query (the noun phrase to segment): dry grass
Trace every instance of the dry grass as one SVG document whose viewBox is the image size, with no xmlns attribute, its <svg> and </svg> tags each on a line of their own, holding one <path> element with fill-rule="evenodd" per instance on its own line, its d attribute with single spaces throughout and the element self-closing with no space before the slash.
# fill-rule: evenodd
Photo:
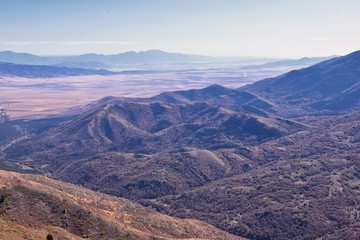
<svg viewBox="0 0 360 240">
<path fill-rule="evenodd" d="M 90 190 L 70 184 L 60 182 L 38 175 L 24 175 L 0 170 L 0 184 L 2 200 L 0 204 L 0 230 L 0 239 L 44 239 L 49 232 L 57 239 L 81 239 L 81 237 L 88 237 L 92 239 L 125 239 L 185 239 L 189 238 L 206 239 L 239 239 L 238 237 L 232 236 L 206 223 L 195 220 L 178 219 L 161 214 L 151 209 L 140 206 L 125 199 L 110 196 L 94 192 Z M 55 236 L 63 236 L 58 238 Z"/>
</svg>

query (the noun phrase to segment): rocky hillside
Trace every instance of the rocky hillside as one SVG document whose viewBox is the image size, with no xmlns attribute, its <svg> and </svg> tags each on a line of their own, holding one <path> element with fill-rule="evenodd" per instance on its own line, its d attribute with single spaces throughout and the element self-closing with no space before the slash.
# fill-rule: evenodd
<svg viewBox="0 0 360 240">
<path fill-rule="evenodd" d="M 164 212 L 181 217 L 194 217 L 214 224 L 232 233 L 252 239 L 357 239 L 360 235 L 360 156 L 359 134 L 355 129 L 359 129 L 359 114 L 342 117 L 330 117 L 318 119 L 301 119 L 314 127 L 311 131 L 303 131 L 262 144 L 248 150 L 252 153 L 251 160 L 248 164 L 252 167 L 248 171 L 175 195 L 171 195 L 160 198 L 155 201 L 141 201 Z"/>
<path fill-rule="evenodd" d="M 11 172 L 0 171 L 0 238 L 5 240 L 9 239 L 45 239 L 48 234 L 52 235 L 54 239 L 162 239 L 188 239 L 192 238 L 199 239 L 241 239 L 238 237 L 232 236 L 205 223 L 196 220 L 178 219 L 160 214 L 151 209 L 146 208 L 124 199 L 97 193 L 81 187 L 49 179 L 39 175 L 23 175 Z"/>
</svg>

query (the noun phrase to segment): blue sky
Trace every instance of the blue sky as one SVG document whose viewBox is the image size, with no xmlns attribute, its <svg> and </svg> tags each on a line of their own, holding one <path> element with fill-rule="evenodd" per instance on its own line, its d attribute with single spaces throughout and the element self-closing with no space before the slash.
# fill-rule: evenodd
<svg viewBox="0 0 360 240">
<path fill-rule="evenodd" d="M 161 49 L 167 51 L 219 56 L 243 56 L 286 57 L 321 56 L 336 54 L 344 54 L 360 49 L 360 33 L 359 29 L 360 15 L 360 0 L 354 0 L 21 0 L 0 0 L 0 50 L 8 50 L 45 55 L 71 55 L 91 52 L 107 54 L 136 50 Z"/>
</svg>

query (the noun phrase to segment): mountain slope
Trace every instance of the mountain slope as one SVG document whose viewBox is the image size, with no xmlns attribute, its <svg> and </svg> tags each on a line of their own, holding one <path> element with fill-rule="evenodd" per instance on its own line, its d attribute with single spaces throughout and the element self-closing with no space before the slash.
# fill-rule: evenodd
<svg viewBox="0 0 360 240">
<path fill-rule="evenodd" d="M 239 89 L 248 91 L 264 98 L 278 106 L 278 109 L 282 109 L 283 113 L 279 110 L 278 113 L 285 115 L 324 114 L 335 114 L 348 112 L 358 109 L 360 100 L 360 96 L 357 91 L 360 80 L 360 50 L 345 56 L 332 59 L 301 70 L 296 70 L 275 78 L 263 80 L 250 85 L 245 86 Z"/>
<path fill-rule="evenodd" d="M 0 122 L 0 146 L 5 143 L 12 140 L 17 138 L 21 136 L 21 132 L 18 128 L 13 125 L 8 123 L 9 122 Z"/>
<path fill-rule="evenodd" d="M 93 192 L 84 188 L 56 181 L 37 175 L 24 175 L 0 170 L 0 224 L 1 228 L 0 239 L 12 239 L 26 236 L 27 239 L 45 239 L 48 232 L 58 239 L 82 239 L 86 238 L 95 239 L 185 239 L 189 238 L 214 239 L 239 239 L 202 222 L 194 220 L 178 219 L 162 215 L 152 210 L 126 200 Z"/>
<path fill-rule="evenodd" d="M 318 117 L 298 119 L 304 123 L 313 126 L 309 131 L 303 131 L 290 135 L 249 148 L 253 154 L 249 163 L 252 167 L 249 171 L 216 181 L 192 190 L 186 191 L 177 195 L 169 195 L 150 201 L 142 201 L 160 210 L 179 217 L 194 217 L 213 224 L 232 233 L 253 239 L 357 239 L 360 235 L 360 156 L 359 132 L 360 122 L 359 113 L 349 115 L 334 117 Z"/>
<path fill-rule="evenodd" d="M 151 153 L 188 146 L 214 148 L 228 144 L 232 146 L 239 145 L 249 145 L 275 138 L 293 131 L 298 131 L 302 126 L 284 120 L 258 117 L 234 112 L 224 108 L 214 106 L 204 103 L 199 103 L 184 105 L 176 105 L 160 103 L 125 103 L 116 105 L 108 104 L 85 113 L 74 119 L 46 132 L 38 137 L 31 139 L 13 147 L 7 151 L 12 157 L 29 156 L 33 154 L 35 159 L 43 159 L 42 154 L 51 154 L 54 159 L 65 159 L 71 156 L 87 156 L 107 150 L 131 152 Z M 34 140 L 38 144 L 33 144 Z"/>
<path fill-rule="evenodd" d="M 38 170 L 51 173 L 53 177 L 76 183 L 80 183 L 93 189 L 100 189 L 104 192 L 133 199 L 146 198 L 154 198 L 165 195 L 178 193 L 184 190 L 202 185 L 242 170 L 244 163 L 217 150 L 225 149 L 242 148 L 264 142 L 305 129 L 303 125 L 289 120 L 258 117 L 237 112 L 203 103 L 198 103 L 183 105 L 177 105 L 161 103 L 130 103 L 125 102 L 117 104 L 106 104 L 83 114 L 58 126 L 12 145 L 5 150 L 6 157 L 16 162 L 23 162 Z"/>
<path fill-rule="evenodd" d="M 129 196 L 142 203 L 174 216 L 200 219 L 235 234 L 252 239 L 357 239 L 360 232 L 359 193 L 359 155 L 360 151 L 359 138 L 359 114 L 354 114 L 336 117 L 306 117 L 295 119 L 293 122 L 307 127 L 283 136 L 253 145 L 212 150 L 189 148 L 166 150 L 157 154 L 126 153 L 105 151 L 87 158 L 73 157 L 60 165 L 51 165 L 51 176 L 78 183 L 94 189 L 116 195 Z M 152 120 L 145 123 L 136 118 L 128 118 L 134 126 L 141 127 L 144 131 L 154 124 Z M 142 112 L 153 104 L 135 105 Z M 26 163 L 35 165 L 38 158 L 34 156 L 33 161 L 26 159 Z M 122 118 L 133 115 L 121 113 Z M 128 105 L 121 111 L 130 110 Z M 166 108 L 172 105 L 159 105 Z M 16 152 L 23 148 L 14 148 Z M 32 145 L 39 145 L 35 140 Z M 49 159 L 53 160 L 50 154 Z"/>
</svg>

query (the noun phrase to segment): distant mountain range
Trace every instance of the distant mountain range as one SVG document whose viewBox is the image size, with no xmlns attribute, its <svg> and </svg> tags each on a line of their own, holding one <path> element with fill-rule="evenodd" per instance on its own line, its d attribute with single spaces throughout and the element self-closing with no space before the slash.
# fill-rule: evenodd
<svg viewBox="0 0 360 240">
<path fill-rule="evenodd" d="M 316 64 L 336 57 L 338 56 L 329 56 L 327 57 L 306 57 L 298 59 L 292 59 L 276 61 L 268 63 L 250 66 L 247 66 L 246 69 L 262 69 L 271 68 L 297 66 L 308 66 Z"/>
<path fill-rule="evenodd" d="M 0 52 L 0 62 L 7 62 L 19 64 L 52 65 L 71 67 L 94 68 L 106 68 L 119 67 L 129 65 L 140 65 L 168 63 L 183 63 L 210 62 L 233 61 L 244 60 L 244 58 L 222 58 L 176 53 L 170 53 L 159 50 L 148 50 L 150 51 L 133 52 L 135 51 L 109 55 L 97 54 L 92 53 L 75 56 L 38 56 L 26 53 L 18 53 L 7 51 Z"/>
<path fill-rule="evenodd" d="M 274 67 L 285 66 L 308 66 L 312 64 L 318 63 L 331 57 L 319 58 L 304 58 L 297 60 L 282 60 L 266 58 L 246 57 L 214 57 L 177 53 L 171 53 L 158 50 L 148 50 L 150 51 L 133 52 L 135 51 L 116 54 L 108 55 L 90 53 L 76 56 L 39 56 L 26 53 L 19 53 L 8 51 L 4 51 L 0 52 L 0 62 L 5 62 L 19 64 L 42 65 L 53 65 L 62 67 L 79 68 L 108 69 L 133 67 L 158 68 L 163 64 L 168 65 L 172 65 L 191 64 L 187 67 L 193 67 L 197 64 L 236 62 L 238 66 L 252 66 L 252 68 Z"/>
<path fill-rule="evenodd" d="M 41 65 L 27 65 L 23 64 L 3 63 L 0 62 L 0 76 L 11 76 L 29 78 L 50 78 L 57 77 L 72 76 L 95 75 L 112 75 L 117 73 L 105 70 L 87 69 L 77 68 L 61 67 Z"/>
</svg>

